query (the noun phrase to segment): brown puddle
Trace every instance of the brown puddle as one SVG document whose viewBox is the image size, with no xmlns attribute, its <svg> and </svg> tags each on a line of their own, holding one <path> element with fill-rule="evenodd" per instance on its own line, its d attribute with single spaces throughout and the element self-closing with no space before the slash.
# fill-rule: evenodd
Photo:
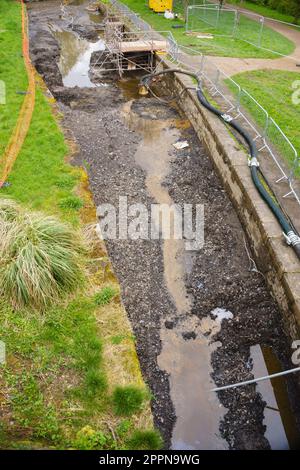
<svg viewBox="0 0 300 470">
<path fill-rule="evenodd" d="M 269 442 L 272 450 L 279 450 L 300 449 L 300 437 L 292 410 L 291 411 L 287 390 L 286 381 L 284 377 L 279 377 L 257 383 L 257 390 L 262 396 L 267 405 L 264 411 L 264 423 L 266 426 L 266 431 L 265 435 Z M 260 347 L 259 345 L 251 347 L 251 357 L 253 361 L 253 368 L 252 372 L 255 378 L 277 373 L 282 371 L 281 365 L 270 347 Z"/>
<path fill-rule="evenodd" d="M 89 77 L 91 55 L 95 51 L 105 50 L 105 45 L 102 39 L 94 43 L 81 38 L 75 33 L 67 31 L 53 31 L 53 34 L 58 41 L 61 49 L 59 68 L 62 76 L 64 87 L 88 87 L 90 88 L 98 86 L 92 82 Z"/>
<path fill-rule="evenodd" d="M 162 329 L 161 337 L 163 346 L 161 354 L 158 359 L 159 367 L 170 374 L 170 382 L 171 396 L 176 412 L 177 418 L 172 437 L 172 450 L 226 450 L 228 446 L 225 440 L 221 438 L 219 430 L 220 422 L 227 410 L 219 402 L 216 394 L 210 391 L 215 385 L 210 375 L 212 371 L 211 362 L 211 354 L 218 347 L 218 343 L 212 341 L 212 337 L 221 327 L 221 321 L 208 317 L 200 321 L 194 317 L 183 321 L 172 330 Z M 187 331 L 196 332 L 196 339 L 185 340 L 181 334 Z"/>
<path fill-rule="evenodd" d="M 139 145 L 135 155 L 136 163 L 146 172 L 146 186 L 149 193 L 153 198 L 156 203 L 171 206 L 173 202 L 167 190 L 163 185 L 164 180 L 167 176 L 170 170 L 170 166 L 172 145 L 181 137 L 181 132 L 176 127 L 176 119 L 172 118 L 161 119 L 153 113 L 152 107 L 150 113 L 146 111 L 138 115 L 132 109 L 133 100 L 125 104 L 123 112 L 125 120 L 129 128 L 140 133 L 144 137 Z M 187 293 L 184 280 L 186 271 L 184 267 L 185 259 L 184 241 L 171 238 L 164 240 L 163 245 L 164 267 L 164 274 L 167 287 L 179 314 L 185 313 L 189 311 L 191 306 L 191 301 Z M 174 208 L 170 210 L 171 232 L 174 221 Z"/>
<path fill-rule="evenodd" d="M 209 391 L 214 385 L 210 375 L 212 371 L 211 364 L 211 355 L 218 344 L 211 342 L 212 336 L 220 329 L 222 320 L 215 320 L 211 317 L 205 319 L 200 322 L 196 317 L 190 318 L 185 315 L 191 311 L 192 300 L 187 292 L 185 284 L 185 277 L 190 268 L 192 261 L 190 253 L 185 251 L 184 241 L 171 239 L 163 241 L 164 275 L 167 288 L 172 299 L 178 315 L 182 320 L 172 329 L 167 329 L 162 323 L 161 328 L 162 351 L 158 359 L 158 366 L 167 372 L 170 378 L 171 399 L 174 405 L 177 419 L 173 433 L 172 444 L 172 449 L 227 449 L 227 443 L 220 437 L 219 430 L 220 420 L 224 414 L 224 410 L 216 395 Z M 182 138 L 182 129 L 187 128 L 187 123 L 173 117 L 162 117 L 161 106 L 156 111 L 153 105 L 145 106 L 143 111 L 136 114 L 133 104 L 135 100 L 131 99 L 124 107 L 124 118 L 129 128 L 140 133 L 142 138 L 135 155 L 136 162 L 146 173 L 146 187 L 156 203 L 172 205 L 173 201 L 164 185 L 164 180 L 169 174 L 172 157 L 173 144 Z M 132 99 L 133 93 L 132 84 L 125 81 L 125 97 Z M 197 332 L 196 338 L 186 341 L 182 335 L 187 331 Z"/>
</svg>

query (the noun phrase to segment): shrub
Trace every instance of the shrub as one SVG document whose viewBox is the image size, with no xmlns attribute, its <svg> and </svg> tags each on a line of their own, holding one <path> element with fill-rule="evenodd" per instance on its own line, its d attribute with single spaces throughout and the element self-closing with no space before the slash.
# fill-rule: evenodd
<svg viewBox="0 0 300 470">
<path fill-rule="evenodd" d="M 157 431 L 153 430 L 145 430 L 147 431 L 136 430 L 132 435 L 126 442 L 126 448 L 130 450 L 160 450 L 163 446 L 163 441 L 160 435 Z"/>
<path fill-rule="evenodd" d="M 141 410 L 142 404 L 145 397 L 145 391 L 135 386 L 130 385 L 122 387 L 120 386 L 116 387 L 113 393 L 113 401 L 114 409 L 116 414 L 122 416 L 129 416 Z"/>
<path fill-rule="evenodd" d="M 67 174 L 60 176 L 60 177 L 56 182 L 56 186 L 60 188 L 67 189 L 71 189 L 75 186 L 76 182 L 76 181 L 75 177 L 71 174 Z"/>
<path fill-rule="evenodd" d="M 57 300 L 67 292 L 72 291 L 78 284 L 82 278 L 81 271 L 82 254 L 84 250 L 81 239 L 71 226 L 61 222 L 54 217 L 44 215 L 40 213 L 28 213 L 12 200 L 0 199 L 0 294 L 15 307 L 27 306 L 37 308 L 41 308 L 49 303 Z"/>
<path fill-rule="evenodd" d="M 74 443 L 74 447 L 80 450 L 90 450 L 101 449 L 105 448 L 107 442 L 107 438 L 103 432 L 94 430 L 91 426 L 88 425 L 83 428 L 77 433 L 75 442 Z"/>
<path fill-rule="evenodd" d="M 87 372 L 87 373 L 85 381 L 86 388 L 86 392 L 88 397 L 95 397 L 98 393 L 103 392 L 104 392 L 107 387 L 107 384 L 105 375 L 99 371 L 92 369 Z"/>
<path fill-rule="evenodd" d="M 104 287 L 100 292 L 95 294 L 94 299 L 95 303 L 100 306 L 105 305 L 107 305 L 117 293 L 117 290 L 114 288 L 110 286 L 106 286 L 108 287 Z"/>
<path fill-rule="evenodd" d="M 83 202 L 79 197 L 75 196 L 69 196 L 63 199 L 62 199 L 59 205 L 62 209 L 71 209 L 78 210 L 82 208 L 83 206 Z"/>
</svg>

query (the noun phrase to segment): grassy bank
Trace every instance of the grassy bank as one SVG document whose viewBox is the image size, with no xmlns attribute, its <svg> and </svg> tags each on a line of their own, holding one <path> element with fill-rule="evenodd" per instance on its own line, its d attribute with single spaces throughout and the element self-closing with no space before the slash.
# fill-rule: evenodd
<svg viewBox="0 0 300 470">
<path fill-rule="evenodd" d="M 264 108 L 268 110 L 269 114 L 278 124 L 300 154 L 300 137 L 299 133 L 300 111 L 300 105 L 293 102 L 292 98 L 295 91 L 292 84 L 300 80 L 300 73 L 270 70 L 261 70 L 256 71 L 247 72 L 236 75 L 232 78 L 251 94 Z M 289 164 L 292 164 L 293 158 L 293 154 L 280 135 L 274 126 L 271 126 L 268 135 L 270 139 L 281 152 L 283 156 Z M 265 117 L 255 105 L 253 102 L 245 98 L 242 103 L 254 118 L 259 125 L 263 127 L 265 122 Z M 232 89 L 233 93 L 237 89 L 233 87 Z M 228 84 L 230 88 L 230 80 Z M 300 173 L 298 169 L 298 177 Z"/>
<path fill-rule="evenodd" d="M 135 350 L 134 338 L 119 296 L 119 286 L 112 271 L 104 246 L 95 237 L 87 257 L 82 285 L 74 294 L 67 296 L 57 305 L 51 305 L 42 311 L 13 308 L 0 297 L 0 340 L 6 344 L 6 363 L 0 366 L 0 405 L 1 413 L 0 436 L 0 448 L 26 448 L 124 449 L 128 448 L 155 449 L 161 446 L 160 436 L 153 430 L 151 411 L 149 404 L 151 398 L 142 378 Z M 57 122 L 59 115 L 54 105 L 45 96 L 42 85 L 38 79 L 36 103 L 30 130 L 9 179 L 10 186 L 0 190 L 0 196 L 13 198 L 29 210 L 35 209 L 54 215 L 71 224 L 76 229 L 81 230 L 84 224 L 95 222 L 96 214 L 85 173 L 67 163 L 71 152 Z M 5 0 L 0 3 L 0 69 L 7 86 L 7 104 L 0 106 L 1 125 L 0 130 L 1 154 L 15 125 L 23 97 L 15 92 L 26 89 L 26 76 L 21 56 L 20 15 L 20 3 Z"/>
<path fill-rule="evenodd" d="M 190 35 L 185 32 L 185 24 L 183 19 L 171 20 L 165 19 L 163 15 L 155 13 L 149 9 L 147 5 L 139 0 L 123 0 L 122 2 L 137 13 L 155 29 L 158 31 L 166 31 L 170 30 L 180 45 L 194 48 L 207 55 L 211 55 L 232 57 L 265 58 L 278 58 L 276 54 L 258 48 L 239 39 L 223 36 L 231 33 L 233 26 L 233 18 L 229 15 L 221 21 L 220 27 L 216 29 L 200 19 L 195 14 L 192 22 L 192 29 L 199 32 L 217 35 L 210 39 L 198 38 L 196 34 Z M 267 48 L 272 46 L 272 49 L 283 54 L 289 54 L 293 52 L 294 48 L 294 44 L 289 40 L 280 34 L 270 28 L 265 28 L 263 40 L 263 45 Z M 252 42 L 257 43 L 260 25 L 256 22 L 248 18 L 243 16 L 241 22 L 243 37 Z M 174 8 L 181 15 L 183 10 L 180 4 Z M 180 26 L 175 29 L 171 26 Z"/>
<path fill-rule="evenodd" d="M 227 0 L 227 4 L 232 4 L 232 5 L 247 9 L 253 12 L 266 17 L 290 23 L 294 23 L 295 18 L 291 15 L 284 14 L 265 6 L 256 4 L 253 3 L 245 0 L 241 1 L 242 0 Z"/>
</svg>

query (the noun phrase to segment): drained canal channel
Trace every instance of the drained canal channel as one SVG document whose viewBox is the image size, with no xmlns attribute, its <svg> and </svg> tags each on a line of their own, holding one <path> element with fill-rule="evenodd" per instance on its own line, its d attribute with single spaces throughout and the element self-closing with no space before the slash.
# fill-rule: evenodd
<svg viewBox="0 0 300 470">
<path fill-rule="evenodd" d="M 83 166 L 89 174 L 90 186 L 96 205 L 111 204 L 119 211 L 120 205 L 127 204 L 129 225 L 146 208 L 151 213 L 152 204 L 180 205 L 187 204 L 204 208 L 204 244 L 198 249 L 186 250 L 186 240 L 146 236 L 136 239 L 123 237 L 106 241 L 107 249 L 122 289 L 122 298 L 136 338 L 136 346 L 144 378 L 153 396 L 152 409 L 156 426 L 163 435 L 166 448 L 179 449 L 279 449 L 300 448 L 299 425 L 300 408 L 295 376 L 215 393 L 210 390 L 214 387 L 246 380 L 293 367 L 291 341 L 284 333 L 281 315 L 267 288 L 263 275 L 254 268 L 244 232 L 233 207 L 216 173 L 209 155 L 186 118 L 174 104 L 168 105 L 152 96 L 138 96 L 139 74 L 131 71 L 121 79 L 115 74 L 94 75 L 90 65 L 93 55 L 105 49 L 104 37 L 101 31 L 102 16 L 86 10 L 87 1 L 71 2 L 63 15 L 58 1 L 50 1 L 29 4 L 30 49 L 32 61 L 58 103 L 63 116 L 63 127 L 72 134 L 79 146 L 72 164 Z M 170 213 L 174 225 L 175 213 Z M 158 227 L 150 228 L 157 233 Z"/>
</svg>

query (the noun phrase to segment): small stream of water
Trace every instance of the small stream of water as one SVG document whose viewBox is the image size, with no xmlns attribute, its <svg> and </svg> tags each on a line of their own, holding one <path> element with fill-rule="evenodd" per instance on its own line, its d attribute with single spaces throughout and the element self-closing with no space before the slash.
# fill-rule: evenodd
<svg viewBox="0 0 300 470">
<path fill-rule="evenodd" d="M 186 290 L 185 279 L 192 256 L 184 250 L 184 241 L 172 239 L 163 240 L 164 279 L 178 316 L 183 319 L 172 329 L 167 329 L 162 322 L 161 329 L 162 352 L 158 359 L 159 367 L 169 373 L 170 381 L 171 397 L 176 411 L 177 418 L 172 439 L 172 449 L 179 449 L 193 450 L 202 449 L 226 449 L 228 444 L 219 436 L 219 426 L 224 410 L 216 395 L 209 391 L 214 385 L 210 376 L 211 370 L 211 354 L 218 344 L 211 342 L 210 332 L 215 334 L 221 326 L 221 321 L 217 322 L 211 318 L 198 324 L 198 320 L 188 317 L 193 302 Z M 175 204 L 163 183 L 170 171 L 172 145 L 182 137 L 181 131 L 182 123 L 180 119 L 161 119 L 158 108 L 157 115 L 151 106 L 151 113 L 146 106 L 142 116 L 134 113 L 131 99 L 124 107 L 125 120 L 129 128 L 141 134 L 142 138 L 135 155 L 136 163 L 146 172 L 146 186 L 149 193 L 157 203 L 170 205 Z M 189 342 L 181 335 L 185 331 L 195 331 L 197 336 Z"/>
</svg>

